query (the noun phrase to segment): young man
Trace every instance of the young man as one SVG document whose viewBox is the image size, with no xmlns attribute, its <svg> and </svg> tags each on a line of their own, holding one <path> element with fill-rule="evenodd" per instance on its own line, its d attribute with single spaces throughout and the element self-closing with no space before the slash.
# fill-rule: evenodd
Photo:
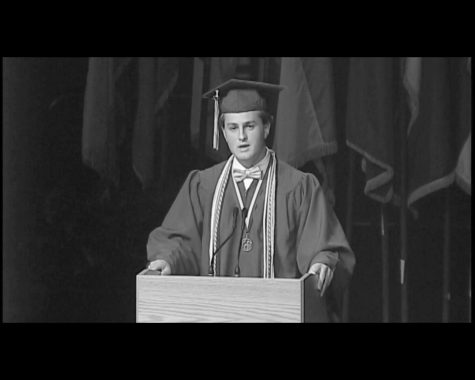
<svg viewBox="0 0 475 380">
<path fill-rule="evenodd" d="M 205 94 L 205 98 L 215 98 L 215 110 L 220 112 L 219 122 L 222 132 L 232 154 L 228 160 L 202 171 L 194 170 L 189 175 L 160 227 L 151 232 L 147 246 L 149 268 L 158 271 L 163 275 L 175 274 L 229 276 L 298 278 L 307 272 L 316 273 L 322 296 L 331 283 L 332 296 L 339 300 L 352 275 L 355 259 L 337 217 L 325 198 L 323 189 L 314 175 L 301 172 L 278 160 L 274 152 L 265 146 L 270 131 L 272 118 L 267 111 L 267 99 L 278 94 L 282 87 L 265 83 L 232 79 Z M 215 147 L 218 140 L 218 120 L 215 116 Z M 290 128 L 293 126 L 279 126 L 279 128 Z"/>
</svg>

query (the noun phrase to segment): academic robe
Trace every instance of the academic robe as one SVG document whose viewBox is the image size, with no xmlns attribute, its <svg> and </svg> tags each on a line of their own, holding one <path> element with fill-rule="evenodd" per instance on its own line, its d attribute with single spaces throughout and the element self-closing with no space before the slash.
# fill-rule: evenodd
<svg viewBox="0 0 475 380">
<path fill-rule="evenodd" d="M 343 291 L 348 284 L 355 264 L 355 258 L 339 222 L 332 208 L 326 200 L 323 189 L 313 174 L 302 172 L 277 159 L 274 264 L 275 278 L 299 278 L 306 273 L 312 264 L 317 262 L 326 264 L 335 270 L 331 285 L 335 309 L 340 308 Z M 190 172 L 161 226 L 151 231 L 147 245 L 148 261 L 162 259 L 170 263 L 172 274 L 179 275 L 208 275 L 209 265 L 209 250 L 211 207 L 216 184 L 225 164 L 221 163 L 202 171 L 195 170 Z M 241 238 L 242 214 L 234 211 L 239 204 L 232 178 L 230 176 L 226 186 L 219 223 L 217 248 L 231 233 L 231 237 L 216 254 L 216 276 L 233 276 L 236 265 Z M 241 277 L 263 277 L 263 255 L 262 222 L 267 174 L 267 170 L 251 213 L 248 233 L 254 245 L 250 252 L 241 251 L 239 262 Z M 246 193 L 241 181 L 239 185 L 244 204 L 248 206 L 259 181 L 255 180 Z"/>
</svg>

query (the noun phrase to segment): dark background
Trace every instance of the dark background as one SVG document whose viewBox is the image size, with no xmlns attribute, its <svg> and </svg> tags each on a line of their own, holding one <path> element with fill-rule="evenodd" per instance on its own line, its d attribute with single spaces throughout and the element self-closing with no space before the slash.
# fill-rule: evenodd
<svg viewBox="0 0 475 380">
<path fill-rule="evenodd" d="M 91 169 L 81 163 L 81 141 L 83 101 L 89 58 L 6 58 L 3 62 L 3 319 L 8 322 L 135 322 L 135 276 L 146 264 L 145 246 L 149 232 L 160 224 L 189 170 L 208 166 L 212 162 L 193 149 L 189 141 L 189 121 L 191 77 L 191 59 L 183 57 L 178 85 L 170 98 L 169 110 L 170 119 L 174 126 L 166 136 L 168 146 L 173 146 L 169 160 L 166 185 L 162 182 L 144 191 L 131 169 L 128 144 L 124 145 L 121 160 L 121 185 L 117 188 L 110 187 Z M 442 261 L 444 205 L 446 190 L 425 197 L 418 203 L 419 217 L 409 216 L 409 260 L 407 264 L 409 293 L 409 322 L 440 322 L 442 318 Z M 379 204 L 363 194 L 364 181 L 363 174 L 356 163 L 354 206 L 354 219 L 351 243 L 356 255 L 357 263 L 351 287 L 349 322 L 380 322 L 382 318 L 381 242 L 379 236 Z M 469 320 L 468 290 L 471 261 L 471 198 L 454 185 L 449 190 L 451 209 L 451 305 L 450 322 L 465 322 Z M 339 151 L 334 156 L 336 168 L 336 213 L 344 227 L 346 212 L 346 188 L 348 181 L 348 149 L 345 144 L 344 131 L 348 58 L 334 58 L 334 71 Z M 390 245 L 390 322 L 400 321 L 399 258 L 399 209 L 388 205 Z"/>
</svg>

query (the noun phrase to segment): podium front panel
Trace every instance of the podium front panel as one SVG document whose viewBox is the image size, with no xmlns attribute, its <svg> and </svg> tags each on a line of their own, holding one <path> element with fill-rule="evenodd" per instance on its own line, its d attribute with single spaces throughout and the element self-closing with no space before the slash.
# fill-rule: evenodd
<svg viewBox="0 0 475 380">
<path fill-rule="evenodd" d="M 137 287 L 136 314 L 137 322 L 236 322 L 303 322 L 303 301 L 302 285 L 300 279 L 275 279 L 193 276 L 171 276 L 151 275 L 152 271 L 144 270 L 137 277 Z"/>
</svg>

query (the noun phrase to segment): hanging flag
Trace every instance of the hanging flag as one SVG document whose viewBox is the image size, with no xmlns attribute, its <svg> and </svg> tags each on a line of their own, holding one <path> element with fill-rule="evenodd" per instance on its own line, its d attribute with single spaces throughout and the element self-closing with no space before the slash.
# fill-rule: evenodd
<svg viewBox="0 0 475 380">
<path fill-rule="evenodd" d="M 469 149 L 472 144 L 466 142 L 470 135 L 471 102 L 470 83 L 467 72 L 467 60 L 463 58 L 441 57 L 429 58 L 423 57 L 421 61 L 420 68 L 418 113 L 412 117 L 413 123 L 408 127 L 408 206 L 413 206 L 415 202 L 427 195 L 451 185 L 455 180 L 456 168 L 459 161 L 460 181 L 463 184 L 463 177 L 468 178 L 463 173 L 464 161 L 463 148 Z"/>
<path fill-rule="evenodd" d="M 118 185 L 119 179 L 118 154 L 118 146 L 123 133 L 117 122 L 116 107 L 117 96 L 116 91 L 117 84 L 131 60 L 130 58 L 90 58 L 89 63 L 85 93 L 83 117 L 82 144 L 82 154 L 83 162 L 96 171 L 106 180 Z"/>
<path fill-rule="evenodd" d="M 466 192 L 471 196 L 471 129 L 463 146 L 457 162 L 455 174 L 456 183 Z M 467 68 L 465 76 L 462 69 L 461 91 L 462 93 L 461 99 L 462 103 L 460 118 L 461 123 L 467 125 L 471 125 L 471 56 L 467 60 Z"/>
<path fill-rule="evenodd" d="M 120 176 L 119 151 L 123 143 L 127 143 L 126 136 L 132 135 L 132 158 L 123 161 L 131 162 L 134 170 L 145 189 L 157 175 L 155 167 L 156 137 L 159 126 L 159 115 L 177 82 L 178 76 L 178 60 L 174 58 L 109 58 L 90 58 L 86 86 L 83 119 L 82 148 L 83 162 L 99 173 L 105 179 L 118 186 Z"/>
<path fill-rule="evenodd" d="M 398 86 L 398 60 L 393 58 L 366 57 L 362 58 L 351 58 L 349 64 L 346 135 L 346 142 L 349 147 L 362 155 L 362 169 L 365 173 L 366 181 L 364 189 L 364 193 L 372 199 L 385 203 L 392 200 L 394 193 L 394 140 L 395 136 Z"/>
<path fill-rule="evenodd" d="M 200 147 L 200 133 L 201 117 L 203 100 L 202 95 L 207 89 L 204 89 L 203 85 L 205 64 L 203 59 L 200 57 L 193 57 L 193 66 L 192 95 L 190 123 L 190 141 L 193 148 L 199 151 Z"/>
<path fill-rule="evenodd" d="M 456 169 L 456 181 L 459 186 L 466 192 L 471 196 L 471 131 L 464 145 L 459 156 Z"/>
<path fill-rule="evenodd" d="M 132 159 L 134 171 L 140 180 L 145 189 L 159 176 L 155 167 L 155 155 L 157 151 L 156 142 L 157 134 L 160 128 L 173 127 L 169 125 L 160 125 L 160 113 L 170 96 L 177 83 L 178 77 L 178 61 L 176 58 L 162 57 L 155 58 L 147 57 L 140 57 L 138 60 L 138 93 L 137 95 L 138 101 L 133 133 L 132 146 Z M 162 154 L 167 154 L 167 152 L 162 152 Z"/>
<path fill-rule="evenodd" d="M 421 71 L 421 57 L 406 57 L 405 60 L 403 77 L 403 81 L 404 87 L 407 92 L 407 100 L 410 116 L 410 118 L 407 130 L 407 134 L 409 134 L 414 123 L 418 116 L 419 112 L 419 106 Z"/>
<path fill-rule="evenodd" d="M 277 112 L 273 142 L 272 146 L 279 158 L 295 167 L 300 167 L 310 160 L 316 160 L 322 157 L 335 153 L 337 149 L 334 114 L 334 90 L 332 78 L 332 67 L 330 58 L 320 58 L 282 57 L 281 64 L 280 84 L 286 88 L 279 95 Z"/>
</svg>

